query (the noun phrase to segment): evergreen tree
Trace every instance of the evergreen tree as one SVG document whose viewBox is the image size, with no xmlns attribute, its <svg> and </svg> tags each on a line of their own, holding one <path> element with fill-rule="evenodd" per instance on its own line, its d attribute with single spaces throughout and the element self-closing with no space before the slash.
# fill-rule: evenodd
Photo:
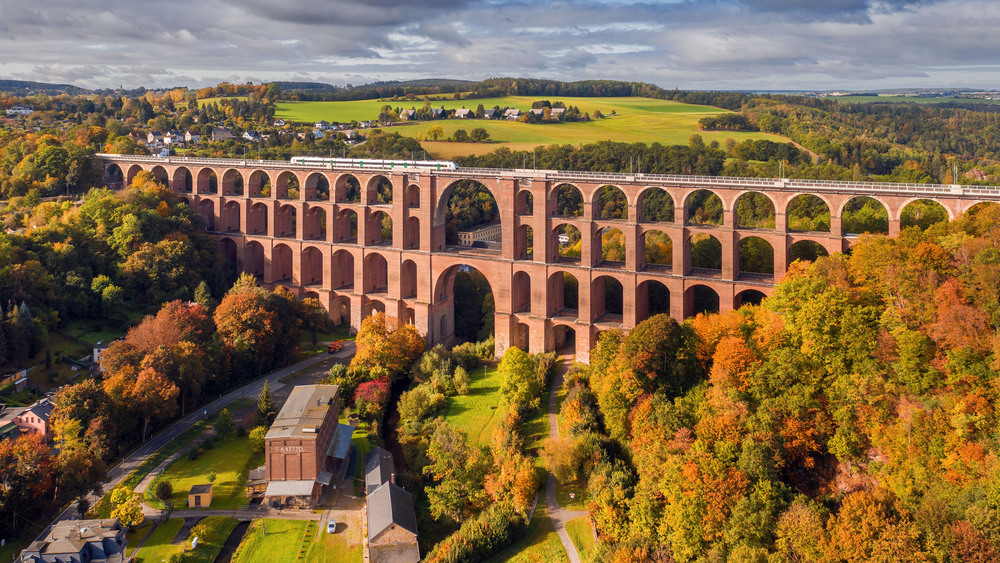
<svg viewBox="0 0 1000 563">
<path fill-rule="evenodd" d="M 7 341 L 4 326 L 2 313 L 0 313 L 0 365 L 4 364 L 8 360 L 7 347 Z"/>
<path fill-rule="evenodd" d="M 194 301 L 210 313 L 214 310 L 217 304 L 206 282 L 204 280 L 199 283 L 194 292 Z"/>
<path fill-rule="evenodd" d="M 265 380 L 263 388 L 257 400 L 257 420 L 259 425 L 270 427 L 277 415 L 275 401 L 268 382 Z"/>
<path fill-rule="evenodd" d="M 33 326 L 29 320 L 26 324 L 26 316 L 22 314 L 20 306 L 14 305 L 8 314 L 7 322 L 5 327 L 7 331 L 7 344 L 9 360 L 15 362 L 23 361 L 29 357 L 29 331 Z"/>
</svg>

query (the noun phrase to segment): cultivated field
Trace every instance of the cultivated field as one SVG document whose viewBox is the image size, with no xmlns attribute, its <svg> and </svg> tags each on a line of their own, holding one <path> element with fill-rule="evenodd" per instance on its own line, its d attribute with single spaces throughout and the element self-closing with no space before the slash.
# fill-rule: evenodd
<svg viewBox="0 0 1000 563">
<path fill-rule="evenodd" d="M 837 101 L 844 103 L 868 103 L 872 102 L 889 103 L 902 103 L 931 104 L 951 102 L 959 103 L 982 104 L 1000 104 L 1000 100 L 979 99 L 948 97 L 928 98 L 912 96 L 840 96 L 831 98 Z"/>
<path fill-rule="evenodd" d="M 447 138 L 460 128 L 467 130 L 482 126 L 490 133 L 491 143 L 457 143 L 442 141 L 427 141 L 423 143 L 427 151 L 435 158 L 451 158 L 462 155 L 487 153 L 503 145 L 513 150 L 527 150 L 541 145 L 560 144 L 580 145 L 604 140 L 685 145 L 692 134 L 699 132 L 707 143 L 715 140 L 721 142 L 730 137 L 740 140 L 765 138 L 786 143 L 788 138 L 777 135 L 750 132 L 700 131 L 697 121 L 703 117 L 727 112 L 718 108 L 645 98 L 626 97 L 594 98 L 550 97 L 545 99 L 579 107 L 581 113 L 593 114 L 598 110 L 607 117 L 586 122 L 546 124 L 529 124 L 506 120 L 454 119 L 400 124 L 389 129 L 405 136 L 425 138 L 428 130 L 435 125 L 441 126 Z M 399 109 L 420 108 L 424 102 L 388 102 L 376 100 L 343 102 L 279 102 L 276 115 L 287 120 L 308 123 L 324 120 L 332 122 L 348 122 L 354 120 L 371 120 L 377 118 L 381 107 L 387 104 Z M 499 98 L 440 101 L 432 102 L 432 107 L 475 109 L 480 104 L 487 108 L 508 106 L 527 111 L 533 102 L 544 97 L 510 96 Z"/>
</svg>

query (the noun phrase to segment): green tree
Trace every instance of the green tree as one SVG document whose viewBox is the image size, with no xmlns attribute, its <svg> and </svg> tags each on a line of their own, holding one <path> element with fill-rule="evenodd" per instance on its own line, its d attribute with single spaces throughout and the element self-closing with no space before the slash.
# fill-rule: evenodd
<svg viewBox="0 0 1000 563">
<path fill-rule="evenodd" d="M 428 129 L 427 133 L 427 137 L 428 137 L 434 140 L 437 140 L 444 136 L 443 128 L 439 125 L 435 124 Z"/>
<path fill-rule="evenodd" d="M 267 380 L 265 380 L 262 390 L 258 397 L 257 402 L 256 416 L 258 423 L 268 428 L 270 427 L 277 415 L 277 411 L 274 397 Z"/>
<path fill-rule="evenodd" d="M 215 430 L 218 436 L 223 439 L 227 438 L 234 430 L 234 426 L 231 414 L 227 408 L 223 408 L 217 415 L 214 425 Z"/>
<path fill-rule="evenodd" d="M 268 430 L 265 426 L 257 426 L 249 434 L 250 451 L 255 454 L 260 454 L 264 452 L 265 446 L 265 437 Z"/>
<path fill-rule="evenodd" d="M 469 138 L 468 132 L 465 130 L 460 128 L 455 131 L 453 135 L 453 140 L 456 142 L 468 142 Z"/>
<path fill-rule="evenodd" d="M 488 140 L 490 136 L 489 132 L 485 128 L 481 127 L 478 127 L 471 130 L 470 137 L 473 141 L 478 142 L 482 142 Z"/>
<path fill-rule="evenodd" d="M 213 297 L 207 283 L 203 279 L 195 289 L 194 296 L 194 301 L 204 308 L 210 315 L 218 304 Z"/>
<path fill-rule="evenodd" d="M 171 500 L 173 493 L 173 487 L 171 481 L 164 479 L 158 480 L 154 492 L 155 496 L 162 501 L 166 502 Z"/>
<path fill-rule="evenodd" d="M 544 373 L 541 373 L 537 358 L 513 346 L 506 350 L 499 366 L 501 381 L 500 393 L 507 403 L 513 405 L 525 404 L 537 408 L 540 403 L 540 396 L 544 386 Z"/>
</svg>

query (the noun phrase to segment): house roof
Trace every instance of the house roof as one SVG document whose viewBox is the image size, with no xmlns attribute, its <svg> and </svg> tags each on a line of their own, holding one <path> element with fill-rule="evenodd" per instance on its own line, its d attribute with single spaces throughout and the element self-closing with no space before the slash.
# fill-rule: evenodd
<svg viewBox="0 0 1000 563">
<path fill-rule="evenodd" d="M 55 524 L 45 539 L 31 543 L 26 551 L 49 555 L 78 554 L 90 543 L 101 543 L 106 549 L 105 539 L 114 539 L 123 534 L 117 518 L 98 520 L 64 520 Z M 109 551 L 113 554 L 117 552 L 117 545 Z"/>
<path fill-rule="evenodd" d="M 337 459 L 346 459 L 351 443 L 354 427 L 347 424 L 339 424 L 335 430 L 335 434 L 330 444 L 327 454 L 330 457 Z"/>
<path fill-rule="evenodd" d="M 391 452 L 380 447 L 376 447 L 365 455 L 366 491 L 372 492 L 384 483 L 390 482 L 394 472 L 394 461 Z"/>
<path fill-rule="evenodd" d="M 392 483 L 385 483 L 367 496 L 368 512 L 368 537 L 370 541 L 395 524 L 415 535 L 418 533 L 412 495 L 400 487 Z"/>
<path fill-rule="evenodd" d="M 210 483 L 208 484 L 201 484 L 193 485 L 190 489 L 189 494 L 203 494 L 211 492 L 214 485 Z"/>
<path fill-rule="evenodd" d="M 296 480 L 292 481 L 270 481 L 265 492 L 265 496 L 311 496 L 313 489 L 316 484 L 315 480 Z"/>
<path fill-rule="evenodd" d="M 466 116 L 471 115 L 473 114 L 472 110 L 464 108 L 462 109 L 455 110 L 455 115 L 458 116 Z"/>
<path fill-rule="evenodd" d="M 328 411 L 337 399 L 339 387 L 335 385 L 307 385 L 294 388 L 276 418 L 265 438 L 315 437 L 326 416 Z"/>
<path fill-rule="evenodd" d="M 48 421 L 54 409 L 55 405 L 48 398 L 44 398 L 29 407 L 26 412 L 29 412 L 41 419 L 45 421 Z"/>
</svg>

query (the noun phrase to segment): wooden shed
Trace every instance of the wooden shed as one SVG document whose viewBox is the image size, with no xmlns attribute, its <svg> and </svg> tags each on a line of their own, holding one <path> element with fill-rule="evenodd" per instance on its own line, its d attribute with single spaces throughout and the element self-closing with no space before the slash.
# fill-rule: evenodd
<svg viewBox="0 0 1000 563">
<path fill-rule="evenodd" d="M 211 484 L 201 484 L 192 486 L 189 492 L 188 499 L 188 507 L 191 508 L 207 507 L 211 505 L 213 494 L 213 485 Z"/>
</svg>

